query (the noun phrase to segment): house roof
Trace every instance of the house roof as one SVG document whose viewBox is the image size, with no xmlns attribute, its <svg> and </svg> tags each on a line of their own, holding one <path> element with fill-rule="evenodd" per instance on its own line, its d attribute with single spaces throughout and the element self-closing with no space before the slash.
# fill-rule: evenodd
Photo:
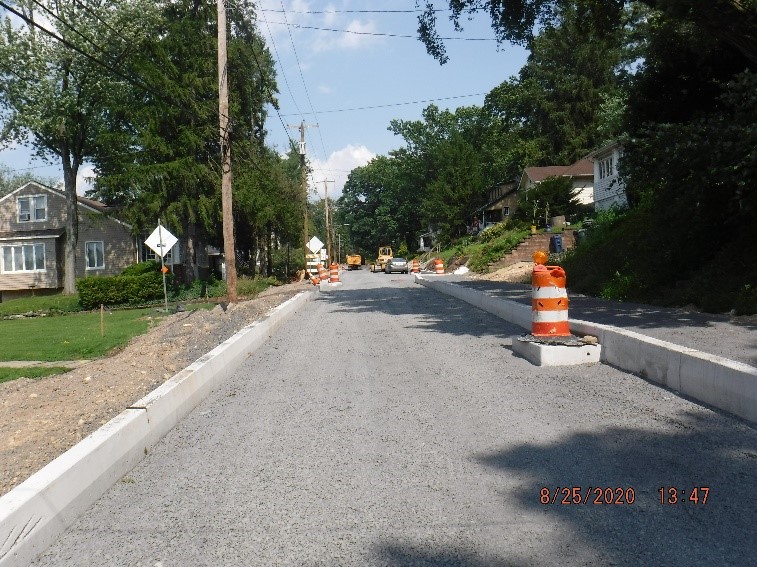
<svg viewBox="0 0 757 567">
<path fill-rule="evenodd" d="M 596 149 L 586 155 L 584 159 L 594 162 L 598 156 L 606 153 L 616 148 L 622 148 L 622 144 L 619 140 L 615 140 Z"/>
<path fill-rule="evenodd" d="M 37 230 L 18 232 L 5 231 L 0 233 L 0 241 L 17 240 L 25 240 L 45 238 L 57 238 L 65 234 L 65 229 L 47 229 L 45 230 Z"/>
<path fill-rule="evenodd" d="M 113 216 L 117 209 L 100 202 L 77 195 L 77 203 L 81 206 L 102 214 L 108 215 L 112 220 L 129 228 L 132 226 Z M 32 185 L 39 189 L 56 195 L 65 198 L 65 192 L 36 182 L 28 182 L 21 187 L 0 198 L 0 202 L 10 197 Z"/>
<path fill-rule="evenodd" d="M 571 177 L 579 177 L 584 176 L 593 177 L 593 163 L 587 159 L 582 159 L 568 166 L 557 166 L 529 167 L 525 168 L 524 173 L 532 183 L 538 183 L 550 177 L 560 177 L 564 176 Z"/>
<path fill-rule="evenodd" d="M 503 186 L 505 188 L 503 193 L 501 195 L 475 210 L 475 213 L 478 213 L 484 210 L 491 210 L 494 205 L 503 200 L 517 191 L 517 184 L 513 183 L 511 184 L 507 184 Z"/>
</svg>

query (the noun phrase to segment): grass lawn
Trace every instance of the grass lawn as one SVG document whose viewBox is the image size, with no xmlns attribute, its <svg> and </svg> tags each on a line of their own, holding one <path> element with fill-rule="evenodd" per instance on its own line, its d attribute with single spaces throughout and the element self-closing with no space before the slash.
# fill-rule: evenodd
<svg viewBox="0 0 757 567">
<path fill-rule="evenodd" d="M 23 368 L 6 368 L 0 367 L 0 383 L 17 379 L 22 377 L 31 378 L 40 378 L 57 374 L 61 374 L 69 371 L 69 368 L 59 367 L 45 367 Z"/>
<path fill-rule="evenodd" d="M 89 312 L 69 314 L 64 316 L 39 317 L 23 319 L 0 320 L 0 344 L 4 345 L 0 353 L 0 360 L 32 360 L 49 361 L 91 359 L 102 356 L 114 349 L 125 345 L 133 337 L 147 331 L 152 325 L 156 324 L 161 316 L 154 308 L 121 311 L 105 312 L 103 319 L 104 336 L 101 336 L 101 317 L 99 312 Z"/>
</svg>

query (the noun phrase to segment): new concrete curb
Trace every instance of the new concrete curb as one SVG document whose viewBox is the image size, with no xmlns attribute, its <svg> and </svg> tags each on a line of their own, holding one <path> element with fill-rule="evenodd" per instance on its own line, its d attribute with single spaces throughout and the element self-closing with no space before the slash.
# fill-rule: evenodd
<svg viewBox="0 0 757 567">
<path fill-rule="evenodd" d="M 597 337 L 601 348 L 600 361 L 638 375 L 676 391 L 690 398 L 720 409 L 752 422 L 757 422 L 757 368 L 746 364 L 653 338 L 634 332 L 607 325 L 578 320 L 570 320 L 571 332 L 580 335 L 592 335 Z M 485 293 L 452 283 L 429 279 L 416 275 L 416 282 L 422 285 L 466 302 L 527 330 L 531 329 L 531 308 L 527 305 L 490 296 Z"/>
<path fill-rule="evenodd" d="M 27 565 L 53 543 L 55 539 L 116 482 L 137 464 L 155 444 L 239 366 L 249 354 L 263 344 L 278 326 L 314 295 L 311 290 L 302 292 L 278 306 L 261 319 L 247 326 L 173 377 L 6 494 L 0 500 L 0 567 Z"/>
</svg>

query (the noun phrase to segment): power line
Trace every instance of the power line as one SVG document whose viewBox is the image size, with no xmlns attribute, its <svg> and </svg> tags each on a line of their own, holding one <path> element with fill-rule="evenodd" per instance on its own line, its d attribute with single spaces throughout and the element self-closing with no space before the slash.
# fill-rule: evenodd
<svg viewBox="0 0 757 567">
<path fill-rule="evenodd" d="M 461 95 L 415 101 L 394 103 L 390 103 L 379 105 L 341 109 L 336 109 L 324 110 L 318 111 L 322 114 L 344 112 L 368 110 L 393 107 L 434 102 L 479 96 L 484 96 L 489 93 L 473 93 L 475 94 Z M 284 114 L 281 116 L 291 116 L 295 114 Z"/>
<path fill-rule="evenodd" d="M 308 26 L 292 23 L 267 21 L 267 23 L 292 27 L 299 29 L 303 29 L 360 35 L 411 39 L 418 40 L 418 35 L 413 35 L 373 32 L 368 32 L 349 30 Z M 439 40 L 450 41 L 455 41 L 496 42 L 496 38 L 476 38 L 458 37 L 440 37 Z"/>
<path fill-rule="evenodd" d="M 308 103 L 310 107 L 312 114 L 316 119 L 318 123 L 318 117 L 312 102 L 302 70 L 302 68 L 294 41 L 291 30 L 288 26 L 288 32 L 297 64 L 299 72 L 303 85 Z M 327 161 L 326 151 L 321 131 L 319 128 L 319 135 L 323 152 L 323 162 Z M 284 15 L 285 21 L 287 18 L 283 0 L 280 2 Z"/>
<path fill-rule="evenodd" d="M 374 14 L 417 13 L 423 13 L 427 10 L 415 9 L 409 10 L 317 10 L 299 11 L 289 10 L 288 13 L 303 14 L 332 14 L 349 13 Z M 259 11 L 264 12 L 281 13 L 286 10 L 267 9 L 260 9 Z M 434 9 L 433 12 L 449 12 L 449 9 Z"/>
</svg>

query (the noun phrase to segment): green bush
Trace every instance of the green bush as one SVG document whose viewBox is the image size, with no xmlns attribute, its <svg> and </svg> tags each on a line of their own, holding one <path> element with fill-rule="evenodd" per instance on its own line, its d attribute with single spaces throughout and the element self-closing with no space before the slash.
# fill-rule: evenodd
<svg viewBox="0 0 757 567">
<path fill-rule="evenodd" d="M 79 303 L 83 309 L 93 309 L 103 305 L 114 306 L 125 305 L 134 306 L 147 304 L 163 297 L 163 284 L 162 275 L 158 272 L 149 272 L 141 275 L 131 276 L 93 277 L 83 278 L 77 281 L 77 287 L 79 294 Z"/>
<path fill-rule="evenodd" d="M 757 285 L 744 284 L 741 289 L 737 292 L 734 304 L 735 315 L 746 315 L 757 314 Z"/>
<path fill-rule="evenodd" d="M 121 275 L 126 276 L 137 276 L 153 272 L 160 273 L 161 263 L 155 260 L 146 261 L 130 265 L 122 271 Z"/>
</svg>

